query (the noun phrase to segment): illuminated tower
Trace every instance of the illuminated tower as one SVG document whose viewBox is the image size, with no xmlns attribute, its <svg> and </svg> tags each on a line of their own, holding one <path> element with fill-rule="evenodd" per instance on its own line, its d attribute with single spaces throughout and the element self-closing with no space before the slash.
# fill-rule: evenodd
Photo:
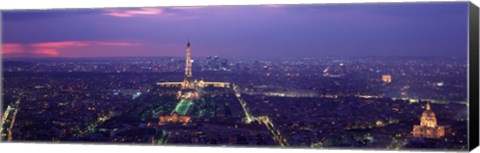
<svg viewBox="0 0 480 153">
<path fill-rule="evenodd" d="M 195 81 L 193 80 L 192 73 L 192 69 L 190 45 L 191 45 L 189 41 L 188 40 L 187 45 L 186 62 L 185 75 L 184 79 L 181 85 L 181 89 L 178 93 L 178 94 L 177 98 L 182 99 L 199 99 L 199 94 L 195 87 Z"/>
<path fill-rule="evenodd" d="M 422 114 L 421 118 L 420 119 L 420 125 L 414 125 L 413 129 L 413 133 L 412 131 L 414 137 L 434 138 L 439 138 L 445 136 L 445 130 L 444 126 L 438 126 L 437 124 L 437 120 L 435 114 L 431 109 L 430 103 L 427 102 L 426 109 Z"/>
<path fill-rule="evenodd" d="M 193 89 L 194 87 L 194 83 L 192 77 L 192 72 L 191 65 L 192 67 L 191 58 L 190 43 L 188 40 L 187 44 L 186 61 L 185 76 L 184 80 L 182 84 L 182 88 L 185 89 Z"/>
</svg>

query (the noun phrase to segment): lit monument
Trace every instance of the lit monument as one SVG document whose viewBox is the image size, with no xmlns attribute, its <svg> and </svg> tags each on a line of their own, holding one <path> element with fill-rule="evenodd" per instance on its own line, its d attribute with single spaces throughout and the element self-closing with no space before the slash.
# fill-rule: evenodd
<svg viewBox="0 0 480 153">
<path fill-rule="evenodd" d="M 422 115 L 420 119 L 420 125 L 414 125 L 413 129 L 413 133 L 412 131 L 414 137 L 433 138 L 440 138 L 445 136 L 445 127 L 443 126 L 438 126 L 436 117 L 433 111 L 431 110 L 430 103 L 427 102 L 426 109 L 422 114 Z"/>
<path fill-rule="evenodd" d="M 200 96 L 196 88 L 195 81 L 192 76 L 192 67 L 190 45 L 191 45 L 190 42 L 187 42 L 186 62 L 185 74 L 183 82 L 181 84 L 181 88 L 178 94 L 177 98 L 182 99 L 196 100 L 200 98 Z"/>
<path fill-rule="evenodd" d="M 187 124 L 191 119 L 188 113 L 192 105 L 201 97 L 199 91 L 196 89 L 203 88 L 209 86 L 225 88 L 230 88 L 230 83 L 226 82 L 204 82 L 203 80 L 197 81 L 193 79 L 192 74 L 192 63 L 190 46 L 192 46 L 188 40 L 187 44 L 186 57 L 186 62 L 184 80 L 181 82 L 158 82 L 157 85 L 164 87 L 180 87 L 180 90 L 178 91 L 177 98 L 180 100 L 173 111 L 170 115 L 164 116 L 159 117 L 159 121 L 158 125 L 164 125 L 170 123 L 180 123 Z"/>
<path fill-rule="evenodd" d="M 392 79 L 392 76 L 387 74 L 386 75 L 382 75 L 382 81 L 385 83 L 391 83 Z"/>
</svg>

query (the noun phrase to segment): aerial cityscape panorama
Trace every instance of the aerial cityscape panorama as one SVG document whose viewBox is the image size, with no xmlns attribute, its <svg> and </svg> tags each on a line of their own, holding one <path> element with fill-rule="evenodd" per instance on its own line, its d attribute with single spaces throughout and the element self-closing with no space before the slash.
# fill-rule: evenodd
<svg viewBox="0 0 480 153">
<path fill-rule="evenodd" d="M 446 2 L 442 3 L 389 3 L 289 5 L 209 6 L 43 10 L 19 10 L 2 12 L 2 65 L 1 142 L 89 143 L 110 144 L 229 146 L 311 148 L 363 148 L 397 150 L 421 149 L 468 150 L 467 52 L 468 2 Z"/>
</svg>

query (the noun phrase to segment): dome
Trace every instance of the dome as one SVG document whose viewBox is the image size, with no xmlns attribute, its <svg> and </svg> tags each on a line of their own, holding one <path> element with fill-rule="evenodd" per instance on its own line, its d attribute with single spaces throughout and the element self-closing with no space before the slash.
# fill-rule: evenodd
<svg viewBox="0 0 480 153">
<path fill-rule="evenodd" d="M 425 110 L 422 114 L 422 117 L 430 117 L 428 118 L 432 117 L 435 117 L 435 113 L 433 111 L 429 110 Z"/>
<path fill-rule="evenodd" d="M 437 125 L 437 121 L 435 115 L 435 113 L 431 110 L 429 102 L 428 104 L 427 102 L 426 109 L 422 114 L 421 118 L 421 122 L 420 125 L 423 126 L 432 127 L 436 127 Z"/>
</svg>

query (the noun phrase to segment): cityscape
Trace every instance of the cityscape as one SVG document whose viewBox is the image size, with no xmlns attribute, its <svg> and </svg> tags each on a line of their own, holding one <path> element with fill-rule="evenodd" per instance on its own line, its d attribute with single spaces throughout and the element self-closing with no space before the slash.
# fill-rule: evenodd
<svg viewBox="0 0 480 153">
<path fill-rule="evenodd" d="M 133 52 L 124 52 L 125 48 L 140 47 L 141 43 L 105 41 L 100 40 L 102 32 L 98 32 L 98 39 L 86 41 L 71 40 L 72 36 L 83 35 L 79 33 L 60 35 L 54 34 L 55 29 L 47 29 L 51 36 L 37 41 L 32 38 L 22 37 L 22 30 L 13 30 L 20 20 L 39 12 L 12 12 L 5 14 L 6 24 L 3 30 L 12 29 L 3 36 L 7 43 L 2 44 L 2 112 L 1 141 L 12 142 L 87 143 L 117 144 L 229 146 L 308 148 L 363 148 L 397 150 L 435 149 L 440 150 L 468 150 L 467 57 L 461 39 L 457 46 L 436 46 L 436 50 L 423 53 L 384 51 L 379 55 L 374 51 L 365 51 L 363 55 L 355 55 L 354 51 L 330 50 L 298 51 L 298 55 L 268 50 L 276 47 L 283 48 L 295 43 L 282 44 L 283 37 L 278 43 L 261 45 L 255 45 L 259 50 L 246 49 L 240 54 L 234 50 L 226 53 L 207 50 L 210 43 L 226 46 L 232 42 L 225 40 L 224 44 L 200 39 L 192 33 L 179 40 L 175 39 L 175 45 L 167 51 L 156 50 Z M 107 10 L 100 15 L 120 19 L 129 18 L 145 15 L 168 15 L 169 11 L 176 13 L 203 10 L 207 13 L 209 8 L 188 8 L 167 9 Z M 454 6 L 450 13 L 462 15 L 465 3 L 417 4 L 429 8 L 431 12 L 446 5 Z M 289 6 L 251 6 L 252 10 L 285 9 Z M 430 47 L 429 43 L 420 45 L 412 43 L 410 49 L 422 49 Z M 317 42 L 305 37 L 305 45 L 318 46 Z M 433 36 L 429 41 L 441 41 L 448 38 Z M 85 56 L 75 55 L 80 49 L 91 49 L 85 52 Z M 410 6 L 386 5 L 399 10 Z M 65 17 L 44 15 L 47 20 Z M 370 49 L 371 45 L 359 46 L 359 50 Z M 249 41 L 239 41 L 240 45 L 250 46 Z M 370 9 L 371 5 L 363 5 L 357 9 Z M 185 20 L 200 22 L 196 16 Z M 227 34 L 208 31 L 219 37 Z M 180 31 L 192 27 L 172 27 Z M 251 9 L 245 6 L 235 9 L 246 10 Z M 319 8 L 337 7 L 320 5 Z M 41 34 L 43 29 L 37 29 L 36 33 Z M 212 36 L 204 39 L 218 40 Z M 51 40 L 66 38 L 61 42 Z M 457 35 L 452 34 L 451 39 L 456 39 Z M 108 52 L 117 48 L 119 52 Z M 458 37 L 465 36 L 461 32 Z"/>
</svg>

